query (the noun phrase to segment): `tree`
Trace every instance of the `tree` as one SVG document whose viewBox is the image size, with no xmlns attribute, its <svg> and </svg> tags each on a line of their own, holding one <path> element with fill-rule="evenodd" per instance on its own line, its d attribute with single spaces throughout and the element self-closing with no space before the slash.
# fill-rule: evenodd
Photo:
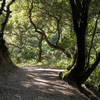
<svg viewBox="0 0 100 100">
<path fill-rule="evenodd" d="M 64 77 L 64 80 L 73 81 L 77 84 L 80 85 L 86 81 L 86 80 L 90 75 L 96 67 L 100 61 L 100 53 L 98 53 L 98 56 L 95 62 L 90 66 L 88 65 L 87 67 L 87 57 L 88 57 L 86 53 L 87 52 L 86 49 L 86 37 L 87 33 L 88 19 L 88 15 L 89 7 L 91 0 L 70 0 L 70 3 L 72 11 L 72 17 L 73 21 L 74 29 L 76 35 L 77 41 L 77 52 L 78 52 L 76 65 L 74 67 L 69 74 Z"/>
<path fill-rule="evenodd" d="M 64 77 L 64 80 L 69 80 L 69 81 L 73 80 L 75 83 L 79 85 L 86 81 L 86 80 L 90 75 L 96 67 L 98 65 L 100 57 L 100 56 L 99 52 L 98 55 L 95 61 L 92 65 L 89 64 L 89 60 L 90 56 L 91 46 L 90 46 L 89 52 L 88 50 L 87 52 L 86 41 L 87 43 L 86 37 L 88 34 L 88 24 L 89 16 L 88 18 L 89 13 L 89 9 L 91 1 L 92 1 L 93 4 L 93 0 L 69 0 L 71 6 L 72 16 L 74 31 L 76 36 L 77 46 L 77 50 L 75 54 L 75 57 L 73 57 L 73 61 L 72 65 L 73 67 L 69 74 Z M 58 8 L 62 6 L 58 6 L 63 2 L 68 6 L 68 1 L 63 1 L 63 0 L 59 3 L 59 1 L 58 2 L 54 0 L 54 2 L 50 3 L 48 1 L 48 3 L 44 0 L 43 0 L 42 4 L 41 2 L 39 2 L 41 6 L 37 6 L 39 5 L 36 3 L 34 5 L 34 1 L 32 0 L 31 3 L 27 3 L 29 4 L 29 18 L 31 23 L 34 27 L 35 31 L 36 32 L 44 36 L 45 41 L 47 42 L 49 46 L 55 49 L 57 49 L 63 51 L 65 53 L 66 53 L 66 49 L 61 45 L 59 45 L 59 40 L 60 42 L 62 33 L 60 29 L 62 28 L 61 26 L 61 22 L 62 20 L 66 22 L 63 17 L 63 16 L 65 13 L 65 11 L 64 13 L 62 8 L 62 12 L 59 16 L 60 11 L 59 13 L 60 9 Z M 40 12 L 43 12 L 42 16 L 45 16 L 45 18 L 51 18 L 55 19 L 55 20 L 57 27 L 58 37 L 56 43 L 53 42 L 53 43 L 48 39 L 48 35 L 46 35 L 50 32 L 45 30 L 47 29 L 48 30 L 45 26 L 43 27 L 39 27 L 34 21 L 32 18 L 32 14 L 34 17 L 34 10 L 32 9 L 36 9 L 33 7 L 36 7 L 42 11 Z M 42 20 L 43 24 L 45 21 L 43 18 Z M 95 28 L 93 34 L 95 34 L 96 30 Z M 55 14 L 54 11 L 59 12 Z M 51 20 L 48 21 L 46 23 L 49 23 Z M 94 36 L 93 35 L 93 39 L 91 40 L 92 42 L 94 38 Z M 59 7 L 56 9 L 53 9 L 57 7 Z M 47 8 L 45 5 L 48 5 Z M 94 44 L 91 42 L 91 45 Z M 39 20 L 37 17 L 39 16 L 35 17 Z M 57 6 L 54 5 L 56 4 Z M 39 10 L 38 11 L 40 14 Z M 71 19 L 70 22 L 71 24 Z M 67 4 L 65 3 L 67 2 Z M 39 17 L 41 17 L 40 15 Z M 49 27 L 51 27 L 50 25 Z M 66 38 L 65 40 L 67 40 Z M 67 44 L 66 42 L 65 44 Z M 45 1 L 45 4 L 44 3 Z M 41 22 L 41 19 L 40 20 Z M 96 22 L 97 24 L 97 21 Z M 72 35 L 72 32 L 71 33 Z"/>
<path fill-rule="evenodd" d="M 58 9 L 56 8 L 55 12 L 54 13 L 54 9 L 55 7 L 53 8 L 48 3 L 46 0 L 38 2 L 39 3 L 35 2 L 33 1 L 35 0 L 30 0 L 32 1 L 27 1 L 27 5 L 28 11 L 29 9 L 28 15 L 30 22 L 33 26 L 36 33 L 40 33 L 39 34 L 44 36 L 44 39 L 50 47 L 55 49 L 56 50 L 62 51 L 67 57 L 71 58 L 71 53 L 67 51 L 66 52 L 66 48 L 67 47 L 63 48 L 64 47 L 59 45 L 59 40 L 60 42 L 62 32 L 61 31 L 61 22 L 63 18 L 62 19 L 62 14 L 60 14 L 61 9 L 57 11 L 57 14 L 56 16 L 55 14 L 56 10 Z M 38 20 L 35 24 L 34 19 L 33 21 L 34 17 L 33 19 L 34 14 L 35 12 L 36 14 L 36 10 L 34 13 L 34 10 L 35 8 L 37 11 L 38 12 L 42 14 L 41 12 L 43 12 L 43 14 L 42 18 L 40 18 L 38 19 L 38 14 L 36 18 L 39 20 L 40 20 L 40 24 Z M 65 2 L 61 1 L 61 3 L 58 2 L 54 0 L 53 3 L 54 4 L 55 4 L 57 5 L 55 6 L 60 8 L 59 6 L 60 6 L 62 7 Z M 49 21 L 51 25 L 52 24 L 57 25 L 53 27 L 55 27 L 52 32 L 51 30 L 50 30 L 47 25 L 45 25 L 47 23 L 49 24 Z M 50 35 L 53 37 L 51 37 L 51 40 L 54 40 L 52 41 L 50 41 L 50 39 L 49 39 L 47 34 L 50 33 L 48 34 L 52 33 L 55 34 L 56 32 L 56 35 L 54 36 Z M 43 20 L 43 18 L 48 19 L 47 21 L 45 20 Z M 43 26 L 42 22 L 45 23 L 45 24 Z M 41 6 L 41 5 L 43 5 L 43 9 Z M 50 13 L 49 10 L 50 9 L 51 9 Z M 36 23 L 39 23 L 39 25 L 37 24 Z M 48 7 L 47 7 L 46 5 L 48 5 Z M 51 27 L 53 26 L 48 26 Z M 49 9 L 49 5 L 50 7 Z M 47 8 L 45 8 L 46 6 Z M 37 10 L 38 8 L 39 10 Z M 55 40 L 57 41 L 53 41 Z M 44 3 L 45 1 L 45 4 Z M 39 5 L 40 4 L 40 7 Z"/>
<path fill-rule="evenodd" d="M 20 42 L 20 46 L 18 46 L 24 49 L 23 51 L 31 44 L 30 47 L 31 47 L 33 40 L 32 37 L 38 37 L 36 38 L 39 42 L 38 48 L 39 46 L 38 60 L 41 61 L 41 55 L 43 50 L 42 46 L 43 46 L 44 41 L 52 48 L 61 51 L 65 54 L 70 58 L 72 54 L 73 56 L 73 61 L 71 65 L 69 66 L 74 66 L 70 68 L 72 69 L 68 75 L 65 75 L 64 80 L 68 80 L 69 81 L 73 80 L 75 83 L 79 85 L 83 83 L 90 75 L 96 67 L 98 64 L 100 60 L 100 53 L 97 54 L 97 51 L 95 50 L 97 55 L 96 59 L 92 65 L 90 65 L 90 56 L 91 50 L 94 46 L 93 47 L 94 39 L 96 33 L 98 20 L 99 18 L 99 13 L 96 21 L 94 30 L 92 34 L 92 38 L 91 40 L 89 36 L 89 41 L 87 41 L 88 31 L 88 25 L 91 19 L 90 14 L 92 14 L 92 11 L 89 12 L 89 9 L 93 9 L 93 7 L 90 8 L 90 4 L 92 1 L 92 7 L 95 1 L 93 0 L 68 0 L 70 1 L 64 0 L 54 0 L 50 1 L 44 0 L 25 0 L 25 3 L 24 0 L 19 0 L 17 3 L 15 9 L 13 6 L 13 10 L 15 10 L 16 8 L 18 13 L 18 20 L 15 17 L 14 22 L 16 21 L 16 23 L 18 27 L 15 27 L 15 31 L 19 32 L 20 33 L 15 36 L 19 38 Z M 4 30 L 10 14 L 10 7 L 12 4 L 14 0 L 10 2 L 9 1 L 7 6 L 5 5 L 6 1 L 7 0 L 3 0 L 1 7 L 0 14 L 6 14 L 5 20 L 4 21 L 2 25 L 1 23 L 1 33 L 0 31 L 1 43 L 1 53 L 2 57 L 0 56 L 5 62 L 10 62 L 12 63 L 10 59 L 9 61 L 5 58 L 9 58 L 8 55 L 4 58 L 4 53 L 8 51 L 6 46 L 5 45 L 3 37 L 4 37 Z M 29 30 L 30 31 L 31 31 L 31 36 L 28 31 L 28 26 L 32 26 Z M 22 11 L 20 14 L 23 16 L 19 18 L 19 15 L 20 10 Z M 96 11 L 96 17 L 95 15 L 91 18 L 95 17 L 96 20 L 97 13 Z M 90 42 L 88 46 L 88 48 L 86 42 Z M 31 53 L 29 53 L 29 49 L 27 49 L 27 51 L 31 56 Z M 27 46 L 23 48 L 26 42 Z M 29 39 L 32 42 L 28 43 Z M 4 62 L 2 62 L 2 67 L 4 64 Z M 15 22 L 11 25 L 14 26 Z M 23 25 L 27 26 L 27 28 L 23 26 Z M 17 8 L 20 6 L 20 9 L 18 9 Z M 75 40 L 75 35 L 76 37 L 77 40 Z M 72 21 L 73 19 L 73 24 L 72 26 Z M 18 38 L 15 40 L 18 41 Z M 77 50 L 76 47 L 76 43 L 77 45 Z M 98 1 L 100 0 L 96 0 L 96 2 Z M 23 2 L 19 4 L 19 2 Z M 34 44 L 37 45 L 34 42 L 33 46 Z M 70 53 L 68 52 L 70 49 Z M 28 54 L 26 53 L 24 52 L 24 54 Z M 32 33 L 34 33 L 35 36 Z M 34 53 L 34 52 L 35 51 L 31 52 Z M 27 41 L 24 40 L 26 39 Z M 3 51 L 6 50 L 5 52 Z M 71 17 L 72 14 L 72 18 Z"/>
<path fill-rule="evenodd" d="M 3 39 L 4 35 L 4 31 L 9 18 L 11 12 L 10 9 L 11 6 L 15 0 L 11 0 L 10 2 L 5 1 L 7 0 L 2 0 L 0 11 L 0 15 L 1 17 L 4 13 L 5 15 L 5 16 L 4 20 L 1 25 L 0 34 L 0 72 L 4 72 L 3 73 L 7 71 L 8 72 L 14 70 L 16 67 L 12 62 L 9 56 L 8 48 L 7 48 L 5 44 L 5 40 Z"/>
</svg>

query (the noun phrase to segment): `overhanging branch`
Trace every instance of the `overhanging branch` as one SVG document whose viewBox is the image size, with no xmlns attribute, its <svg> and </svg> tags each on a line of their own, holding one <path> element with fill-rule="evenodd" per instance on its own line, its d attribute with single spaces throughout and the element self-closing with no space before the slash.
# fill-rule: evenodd
<svg viewBox="0 0 100 100">
<path fill-rule="evenodd" d="M 93 46 L 94 38 L 96 33 L 97 27 L 99 17 L 99 13 L 98 16 L 96 20 L 94 29 L 92 35 L 92 37 L 89 50 L 88 55 L 88 59 L 87 66 L 89 66 L 90 58 L 91 50 Z"/>
<path fill-rule="evenodd" d="M 68 51 L 67 53 L 65 48 L 63 48 L 57 44 L 55 45 L 51 43 L 48 39 L 44 30 L 40 29 L 38 29 L 38 28 L 34 22 L 32 21 L 32 17 L 30 16 L 32 16 L 33 2 L 32 0 L 31 7 L 28 7 L 29 11 L 29 17 L 30 23 L 34 26 L 35 32 L 39 33 L 39 34 L 43 35 L 45 40 L 49 46 L 57 50 L 59 50 L 63 52 L 63 53 L 67 55 L 67 57 L 71 57 L 71 55 Z M 59 28 L 59 27 L 58 26 L 58 28 Z"/>
</svg>

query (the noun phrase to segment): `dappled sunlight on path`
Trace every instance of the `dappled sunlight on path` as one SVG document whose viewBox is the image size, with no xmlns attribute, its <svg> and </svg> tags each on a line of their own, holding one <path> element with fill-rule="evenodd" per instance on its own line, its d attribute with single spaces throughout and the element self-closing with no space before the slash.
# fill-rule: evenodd
<svg viewBox="0 0 100 100">
<path fill-rule="evenodd" d="M 50 68 L 44 67 L 34 66 L 30 66 L 32 67 L 20 67 L 16 72 L 12 73 L 7 77 L 6 76 L 6 80 L 0 81 L 0 100 L 87 100 L 86 97 L 82 94 L 76 89 L 66 83 L 66 82 L 59 80 L 58 73 L 61 71 L 63 71 L 63 69 Z M 6 92 L 3 92 L 4 91 Z"/>
</svg>

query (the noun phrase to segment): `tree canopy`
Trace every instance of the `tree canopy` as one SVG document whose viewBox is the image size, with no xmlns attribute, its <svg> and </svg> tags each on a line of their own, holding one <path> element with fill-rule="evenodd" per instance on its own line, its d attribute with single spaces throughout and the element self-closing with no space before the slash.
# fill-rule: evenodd
<svg viewBox="0 0 100 100">
<path fill-rule="evenodd" d="M 5 48 L 5 50 L 0 49 L 1 51 L 0 55 L 4 56 L 5 56 L 4 52 L 8 52 L 7 48 L 8 48 L 10 53 L 10 57 L 5 57 L 3 58 L 0 56 L 0 59 L 4 60 L 4 61 L 0 66 L 4 66 L 4 62 L 8 60 L 5 58 L 13 59 L 8 61 L 12 62 L 16 64 L 23 63 L 28 62 L 26 63 L 35 62 L 31 64 L 45 64 L 57 66 L 68 70 L 70 71 L 66 74 L 65 75 L 66 71 L 62 74 L 64 74 L 64 80 L 70 82 L 72 80 L 77 84 L 79 85 L 83 83 L 88 79 L 90 79 L 90 81 L 94 82 L 94 77 L 97 77 L 95 82 L 96 86 L 99 84 L 99 80 L 98 77 L 100 77 L 100 70 L 99 66 L 100 58 L 100 28 L 99 30 L 100 24 L 100 1 L 98 0 L 11 0 L 9 1 L 4 0 L 0 1 L 0 48 Z M 6 45 L 4 41 L 4 39 L 6 41 Z M 6 63 L 5 66 L 7 66 Z"/>
</svg>

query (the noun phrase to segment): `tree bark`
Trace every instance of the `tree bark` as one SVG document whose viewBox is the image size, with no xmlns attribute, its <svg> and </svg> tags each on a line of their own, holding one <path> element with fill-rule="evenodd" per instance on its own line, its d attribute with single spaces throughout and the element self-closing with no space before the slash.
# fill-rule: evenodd
<svg viewBox="0 0 100 100">
<path fill-rule="evenodd" d="M 41 35 L 41 37 L 39 41 L 39 46 L 38 44 L 39 49 L 38 60 L 38 62 L 41 62 L 42 60 L 42 47 L 43 35 Z"/>
<path fill-rule="evenodd" d="M 10 1 L 8 5 L 5 4 L 7 3 L 6 0 L 3 0 L 2 5 L 0 11 L 0 16 L 3 12 L 5 7 L 6 7 L 6 14 L 4 22 L 1 24 L 0 37 L 0 74 L 7 74 L 9 72 L 14 71 L 14 69 L 18 68 L 14 65 L 9 56 L 9 52 L 8 49 L 5 44 L 5 40 L 3 39 L 4 33 L 5 28 L 9 18 L 10 12 L 11 14 L 10 7 L 13 3 L 15 0 Z"/>
<path fill-rule="evenodd" d="M 70 0 L 70 2 L 72 10 L 72 17 L 74 26 L 74 30 L 76 35 L 77 41 L 77 52 L 78 52 L 76 65 L 75 66 L 71 71 L 69 74 L 64 77 L 64 80 L 66 80 L 70 82 L 72 81 L 76 83 L 77 85 L 81 85 L 83 81 L 83 77 L 85 76 L 83 76 L 85 72 L 86 56 L 86 47 L 85 43 L 86 45 L 85 41 L 86 43 L 85 37 L 86 39 L 86 33 L 88 21 L 87 22 L 88 18 L 88 12 L 89 4 L 91 0 L 83 0 L 82 2 L 79 0 Z"/>
<path fill-rule="evenodd" d="M 76 84 L 80 85 L 81 83 L 81 81 L 83 77 L 84 72 L 85 68 L 84 70 L 85 66 L 85 35 L 84 35 L 80 33 L 77 35 L 77 46 L 78 52 L 76 64 L 69 74 L 68 73 L 67 78 L 65 75 L 64 80 L 69 80 L 70 81 L 71 80 L 75 82 Z"/>
<path fill-rule="evenodd" d="M 15 71 L 15 69 L 18 68 L 14 65 L 9 56 L 8 48 L 6 47 L 5 42 L 4 40 L 0 38 L 0 73 L 3 74 L 7 74 L 8 72 Z"/>
</svg>

